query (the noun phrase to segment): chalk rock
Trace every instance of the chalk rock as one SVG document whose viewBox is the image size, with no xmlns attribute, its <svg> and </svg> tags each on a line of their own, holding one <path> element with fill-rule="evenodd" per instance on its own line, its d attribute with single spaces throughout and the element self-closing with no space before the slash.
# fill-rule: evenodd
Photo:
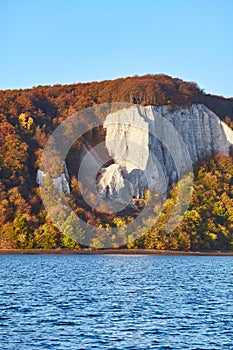
<svg viewBox="0 0 233 350">
<path fill-rule="evenodd" d="M 102 169 L 98 182 L 99 193 L 103 196 L 113 196 L 121 197 L 127 183 L 127 191 L 131 191 L 133 197 L 142 198 L 146 188 L 157 191 L 162 194 L 166 193 L 171 184 L 178 181 L 185 174 L 191 171 L 191 166 L 198 161 L 218 153 L 229 154 L 229 149 L 233 142 L 233 131 L 210 110 L 206 106 L 199 104 L 194 104 L 189 108 L 183 108 L 173 111 L 169 110 L 167 106 L 151 106 L 143 107 L 137 105 L 109 114 L 104 123 L 106 134 L 105 145 L 111 158 L 116 162 L 106 168 Z"/>
</svg>

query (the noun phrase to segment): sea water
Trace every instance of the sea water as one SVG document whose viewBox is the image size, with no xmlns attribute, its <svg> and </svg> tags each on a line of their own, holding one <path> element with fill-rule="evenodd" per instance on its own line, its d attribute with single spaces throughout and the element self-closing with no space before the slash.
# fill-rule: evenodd
<svg viewBox="0 0 233 350">
<path fill-rule="evenodd" d="M 12 349 L 16 350 L 41 349 L 71 350 L 84 349 L 199 349 L 233 349 L 233 257 L 225 256 L 177 256 L 109 255 L 0 255 L 0 349 Z"/>
</svg>

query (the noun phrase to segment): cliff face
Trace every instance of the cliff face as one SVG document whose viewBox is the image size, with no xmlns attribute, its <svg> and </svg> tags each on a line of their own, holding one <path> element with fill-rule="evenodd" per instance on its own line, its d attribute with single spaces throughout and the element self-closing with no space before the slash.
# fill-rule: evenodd
<svg viewBox="0 0 233 350">
<path fill-rule="evenodd" d="M 54 185 L 58 190 L 60 192 L 70 193 L 69 178 L 69 176 L 66 164 L 67 163 L 63 162 L 60 176 L 56 178 L 53 178 L 53 183 Z M 46 173 L 43 171 L 39 169 L 37 170 L 36 181 L 39 184 L 37 185 L 43 186 L 44 180 L 45 175 L 46 177 Z"/>
<path fill-rule="evenodd" d="M 190 108 L 180 109 L 175 111 L 171 111 L 165 106 L 149 106 L 145 107 L 137 106 L 133 106 L 108 115 L 103 126 L 106 128 L 106 137 L 105 144 L 110 156 L 114 159 L 115 164 L 103 169 L 98 181 L 98 186 L 99 192 L 102 196 L 111 197 L 119 197 L 122 190 L 126 189 L 126 182 L 130 184 L 127 188 L 135 198 L 142 197 L 146 188 L 155 189 L 160 193 L 165 193 L 170 185 L 180 179 L 183 175 L 191 170 L 191 166 L 198 161 L 220 152 L 228 155 L 230 146 L 233 144 L 233 131 L 224 123 L 210 110 L 206 106 L 199 104 L 193 104 Z"/>
</svg>

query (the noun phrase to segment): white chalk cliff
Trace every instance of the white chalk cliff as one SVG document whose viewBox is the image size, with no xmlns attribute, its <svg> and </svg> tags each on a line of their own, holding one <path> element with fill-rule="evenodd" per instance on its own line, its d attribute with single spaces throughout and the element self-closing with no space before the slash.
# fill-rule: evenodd
<svg viewBox="0 0 233 350">
<path fill-rule="evenodd" d="M 106 134 L 105 145 L 111 158 L 114 159 L 115 163 L 101 170 L 98 180 L 98 191 L 102 197 L 120 197 L 120 192 L 125 190 L 130 191 L 133 197 L 141 198 L 146 188 L 155 189 L 160 193 L 165 193 L 170 185 L 180 179 L 183 175 L 191 170 L 190 166 L 200 160 L 221 152 L 229 155 L 229 149 L 233 142 L 233 131 L 210 110 L 206 106 L 199 104 L 194 104 L 189 108 L 183 108 L 173 111 L 169 110 L 167 106 L 151 106 L 143 107 L 137 105 L 109 114 L 104 123 Z"/>
<path fill-rule="evenodd" d="M 69 178 L 68 170 L 67 169 L 65 161 L 64 163 L 63 161 L 62 166 L 61 175 L 58 177 L 53 179 L 52 178 L 54 187 L 58 189 L 59 192 L 70 193 Z M 37 172 L 36 178 L 36 182 L 41 186 L 43 187 L 44 182 L 44 178 L 46 175 L 46 173 L 40 169 L 38 169 Z"/>
</svg>

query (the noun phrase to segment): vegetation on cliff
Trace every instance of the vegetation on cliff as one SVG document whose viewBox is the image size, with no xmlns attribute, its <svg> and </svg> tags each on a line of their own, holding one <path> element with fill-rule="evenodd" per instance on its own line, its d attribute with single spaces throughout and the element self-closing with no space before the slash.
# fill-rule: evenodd
<svg viewBox="0 0 233 350">
<path fill-rule="evenodd" d="M 161 105 L 167 105 L 173 109 L 183 106 L 189 106 L 193 103 L 204 103 L 232 127 L 233 111 L 233 100 L 204 94 L 195 83 L 188 83 L 163 75 L 148 75 L 141 77 L 125 78 L 109 81 L 73 85 L 40 87 L 24 90 L 10 90 L 0 91 L 0 231 L 0 248 L 51 248 L 62 247 L 79 248 L 78 244 L 73 240 L 62 234 L 53 226 L 42 204 L 38 187 L 35 181 L 38 166 L 43 147 L 52 131 L 65 119 L 75 112 L 90 106 L 110 101 Z M 122 245 L 129 247 L 183 250 L 231 250 L 233 246 L 233 166 L 231 156 L 218 155 L 195 166 L 195 180 L 193 198 L 189 208 L 180 224 L 174 232 L 167 234 L 164 228 L 170 211 L 173 207 L 176 195 L 176 186 L 172 189 L 170 197 L 166 201 L 163 212 L 156 224 L 138 240 L 132 242 L 127 236 L 127 232 L 122 229 Z M 68 155 L 68 168 L 72 177 L 71 184 L 71 195 L 75 200 L 73 207 L 74 212 L 84 220 L 95 225 L 114 225 L 123 227 L 128 221 L 133 220 L 133 213 L 123 213 L 120 217 L 116 218 L 93 211 L 84 203 L 80 194 L 80 184 L 75 177 L 77 168 L 72 164 L 77 164 L 78 157 L 82 140 L 78 140 Z M 93 144 L 103 140 L 102 130 L 95 130 L 84 135 L 84 139 Z M 76 232 L 77 228 L 72 227 L 72 216 L 67 220 L 64 230 L 71 238 Z M 102 244 L 101 239 L 97 237 L 91 242 L 94 248 L 101 248 Z"/>
</svg>

